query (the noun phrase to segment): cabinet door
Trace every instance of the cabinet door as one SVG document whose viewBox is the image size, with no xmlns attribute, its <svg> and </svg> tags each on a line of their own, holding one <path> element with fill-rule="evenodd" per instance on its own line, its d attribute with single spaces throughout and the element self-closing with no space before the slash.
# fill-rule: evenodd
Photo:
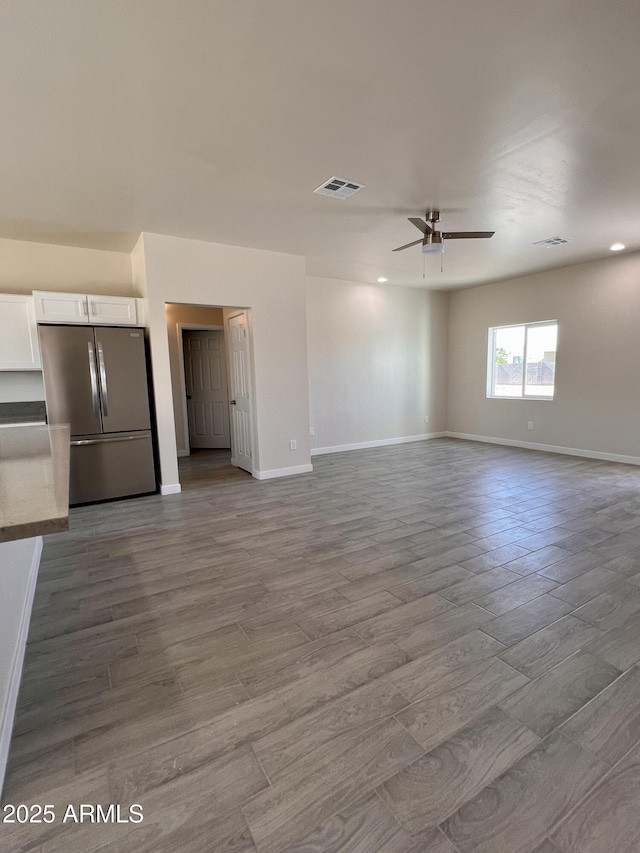
<svg viewBox="0 0 640 853">
<path fill-rule="evenodd" d="M 118 325 L 136 325 L 137 321 L 136 308 L 136 299 L 127 297 L 98 296 L 88 295 L 88 304 L 89 322 L 93 324 Z"/>
<path fill-rule="evenodd" d="M 22 371 L 27 370 L 40 370 L 41 362 L 34 311 L 33 297 L 26 295 L 0 294 L 0 370 Z"/>
<path fill-rule="evenodd" d="M 85 294 L 55 292 L 48 292 L 34 291 L 33 295 L 35 307 L 36 322 L 43 323 L 49 322 L 80 323 L 88 324 L 89 320 L 88 315 L 87 298 Z"/>
</svg>

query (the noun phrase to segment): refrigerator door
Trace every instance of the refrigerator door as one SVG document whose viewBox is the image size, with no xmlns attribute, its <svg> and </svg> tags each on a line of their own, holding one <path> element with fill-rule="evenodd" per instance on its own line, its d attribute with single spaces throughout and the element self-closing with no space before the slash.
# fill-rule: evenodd
<svg viewBox="0 0 640 853">
<path fill-rule="evenodd" d="M 151 433 L 147 432 L 76 436 L 71 440 L 70 471 L 70 489 L 69 502 L 73 505 L 152 492 L 156 490 L 155 473 Z"/>
<path fill-rule="evenodd" d="M 97 327 L 94 329 L 96 354 L 100 387 L 103 429 L 104 433 L 150 429 L 149 396 L 143 330 L 123 327 Z"/>
<path fill-rule="evenodd" d="M 71 424 L 71 435 L 100 433 L 102 429 L 95 344 L 92 328 L 84 326 L 55 326 L 41 325 L 39 331 L 46 396 L 48 419 L 51 424 Z"/>
</svg>

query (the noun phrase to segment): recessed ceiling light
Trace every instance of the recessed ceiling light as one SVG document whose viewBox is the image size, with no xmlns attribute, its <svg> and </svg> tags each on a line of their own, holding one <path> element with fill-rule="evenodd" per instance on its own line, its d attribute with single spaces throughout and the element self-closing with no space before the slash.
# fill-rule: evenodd
<svg viewBox="0 0 640 853">
<path fill-rule="evenodd" d="M 377 278 L 377 282 L 380 283 L 384 283 L 388 281 L 389 280 L 385 277 L 382 276 Z"/>
<path fill-rule="evenodd" d="M 610 246 L 610 250 L 613 251 L 620 251 L 625 249 L 625 245 L 619 242 L 616 242 Z"/>
</svg>

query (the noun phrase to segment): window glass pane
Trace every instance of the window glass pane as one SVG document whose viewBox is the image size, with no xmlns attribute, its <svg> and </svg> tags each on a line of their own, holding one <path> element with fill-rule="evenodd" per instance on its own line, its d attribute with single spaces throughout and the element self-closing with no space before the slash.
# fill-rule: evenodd
<svg viewBox="0 0 640 853">
<path fill-rule="evenodd" d="M 525 331 L 525 326 L 495 328 L 494 337 L 494 360 L 493 395 L 503 397 L 522 397 L 522 392 Z"/>
<path fill-rule="evenodd" d="M 525 395 L 550 397 L 554 396 L 555 367 L 556 357 L 557 325 L 531 326 L 527 328 L 527 355 Z"/>
</svg>

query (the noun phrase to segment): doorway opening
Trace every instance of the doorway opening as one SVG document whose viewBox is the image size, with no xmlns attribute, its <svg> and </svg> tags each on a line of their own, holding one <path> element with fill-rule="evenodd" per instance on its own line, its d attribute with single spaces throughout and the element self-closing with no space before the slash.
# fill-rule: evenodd
<svg viewBox="0 0 640 853">
<path fill-rule="evenodd" d="M 201 483 L 209 475 L 218 481 L 227 467 L 229 475 L 239 468 L 253 475 L 254 469 L 253 379 L 251 366 L 250 311 L 244 308 L 166 303 L 166 312 L 178 457 L 186 457 L 179 462 L 181 470 L 197 472 L 196 480 Z"/>
</svg>

